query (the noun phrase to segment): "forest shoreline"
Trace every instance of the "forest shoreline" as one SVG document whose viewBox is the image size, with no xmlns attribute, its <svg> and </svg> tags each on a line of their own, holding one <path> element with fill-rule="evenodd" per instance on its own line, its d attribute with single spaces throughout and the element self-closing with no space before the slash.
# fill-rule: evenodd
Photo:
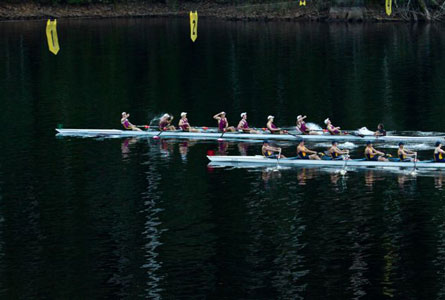
<svg viewBox="0 0 445 300">
<path fill-rule="evenodd" d="M 211 3 L 186 3 L 172 6 L 164 4 L 144 3 L 95 4 L 79 5 L 43 5 L 35 3 L 5 4 L 0 4 L 0 20 L 24 20 L 58 18 L 107 18 L 130 17 L 155 17 L 178 16 L 186 17 L 191 10 L 197 10 L 200 17 L 209 17 L 229 20 L 250 21 L 272 21 L 276 20 L 295 21 L 353 22 L 396 22 L 423 21 L 421 13 L 414 13 L 408 16 L 402 13 L 394 12 L 391 16 L 387 16 L 383 6 L 375 7 L 338 7 L 322 8 L 313 6 L 310 2 L 306 2 L 306 6 L 300 6 L 298 1 L 276 3 L 240 5 L 227 5 Z"/>
</svg>

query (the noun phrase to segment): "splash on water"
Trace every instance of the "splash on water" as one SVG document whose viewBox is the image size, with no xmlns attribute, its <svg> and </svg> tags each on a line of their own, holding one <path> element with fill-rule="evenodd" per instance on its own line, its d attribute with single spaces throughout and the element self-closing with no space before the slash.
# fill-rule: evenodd
<svg viewBox="0 0 445 300">
<path fill-rule="evenodd" d="M 341 149 L 354 149 L 359 147 L 359 145 L 357 145 L 351 142 L 345 142 L 343 143 L 339 143 L 338 146 Z M 314 146 L 316 147 L 325 148 L 329 148 L 333 144 L 325 142 L 323 143 L 318 143 Z"/>
</svg>

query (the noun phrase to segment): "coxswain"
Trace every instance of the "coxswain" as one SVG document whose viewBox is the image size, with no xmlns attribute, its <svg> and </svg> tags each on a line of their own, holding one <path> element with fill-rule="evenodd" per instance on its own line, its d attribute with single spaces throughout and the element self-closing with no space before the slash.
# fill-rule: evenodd
<svg viewBox="0 0 445 300">
<path fill-rule="evenodd" d="M 121 117 L 121 123 L 126 130 L 142 131 L 141 129 L 131 123 L 130 122 L 128 119 L 130 116 L 130 114 L 125 113 L 127 112 L 122 112 Z"/>
<path fill-rule="evenodd" d="M 374 136 L 378 137 L 382 136 L 386 136 L 386 129 L 385 131 L 384 126 L 381 122 L 379 125 L 378 123 L 377 130 L 374 134 Z"/>
<path fill-rule="evenodd" d="M 315 131 L 312 131 L 309 129 L 304 121 L 305 118 L 307 118 L 307 116 L 298 115 L 297 117 L 296 128 L 297 134 L 310 135 L 316 135 L 319 134 Z"/>
<path fill-rule="evenodd" d="M 298 145 L 297 148 L 297 154 L 298 158 L 303 159 L 319 160 L 321 159 L 317 154 L 317 152 L 309 149 L 304 145 L 304 140 L 300 140 Z"/>
<path fill-rule="evenodd" d="M 401 142 L 397 145 L 399 145 L 398 151 L 397 153 L 399 158 L 401 162 L 410 162 L 416 160 L 417 160 L 417 152 L 415 152 L 408 150 L 404 148 L 404 144 L 405 143 Z"/>
<path fill-rule="evenodd" d="M 218 131 L 221 132 L 235 132 L 236 130 L 233 126 L 229 126 L 229 125 L 228 121 L 226 117 L 226 113 L 223 111 L 213 116 L 213 118 L 217 120 L 218 122 Z"/>
<path fill-rule="evenodd" d="M 326 128 L 331 135 L 339 135 L 341 134 L 340 127 L 335 127 L 331 122 L 329 118 L 328 118 L 324 120 L 325 125 L 327 126 Z"/>
<path fill-rule="evenodd" d="M 247 120 L 247 114 L 248 113 L 244 112 L 240 114 L 241 118 L 241 119 L 239 123 L 238 124 L 237 129 L 245 133 L 250 133 L 255 134 L 259 133 L 259 132 L 249 127 Z"/>
<path fill-rule="evenodd" d="M 277 147 L 270 146 L 269 142 L 268 140 L 264 140 L 262 148 L 262 153 L 264 157 L 269 158 L 285 158 L 285 156 L 281 154 L 281 148 Z"/>
<path fill-rule="evenodd" d="M 336 141 L 332 141 L 332 145 L 328 150 L 329 155 L 330 155 L 333 160 L 341 160 L 343 159 L 343 155 L 345 155 L 349 154 L 349 150 L 342 150 L 338 148 L 338 142 Z"/>
<path fill-rule="evenodd" d="M 277 127 L 273 122 L 274 120 L 274 116 L 270 115 L 267 118 L 268 122 L 267 123 L 267 129 L 273 134 L 286 134 L 287 132 L 286 130 L 282 130 L 282 129 Z"/>
<path fill-rule="evenodd" d="M 383 157 L 385 154 L 373 148 L 372 142 L 370 141 L 369 140 L 366 144 L 366 147 L 364 152 L 366 160 L 371 161 L 387 161 L 389 160 Z"/>
<path fill-rule="evenodd" d="M 199 132 L 199 130 L 197 129 L 192 128 L 189 123 L 187 117 L 187 112 L 182 112 L 180 116 L 181 116 L 180 120 L 179 121 L 178 126 L 182 131 L 189 132 Z"/>
<path fill-rule="evenodd" d="M 159 130 L 162 131 L 169 131 L 176 130 L 175 126 L 171 125 L 171 123 L 173 119 L 173 117 L 166 113 L 160 118 L 159 123 Z"/>
<path fill-rule="evenodd" d="M 442 146 L 442 142 L 438 141 L 437 141 L 435 145 L 436 147 L 434 151 L 434 161 L 437 162 L 445 162 L 445 151 L 441 148 Z"/>
</svg>

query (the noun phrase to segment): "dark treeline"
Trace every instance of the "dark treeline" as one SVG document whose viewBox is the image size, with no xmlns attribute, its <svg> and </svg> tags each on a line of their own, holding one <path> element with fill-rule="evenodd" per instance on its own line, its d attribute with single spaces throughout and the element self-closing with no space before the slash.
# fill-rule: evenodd
<svg viewBox="0 0 445 300">
<path fill-rule="evenodd" d="M 181 8 L 187 7 L 191 5 L 210 6 L 227 6 L 249 8 L 255 13 L 269 11 L 274 11 L 279 14 L 291 8 L 297 7 L 298 0 L 215 0 L 211 1 L 207 0 L 3 0 L 4 2 L 14 4 L 25 4 L 30 3 L 55 6 L 60 5 L 75 5 L 102 4 L 106 5 L 121 4 L 130 5 L 135 4 L 164 6 L 175 11 Z M 392 0 L 392 6 L 393 18 L 415 21 L 420 20 L 443 20 L 445 16 L 445 0 Z M 379 0 L 307 0 L 313 10 L 319 13 L 333 7 L 365 7 L 377 11 L 381 11 L 381 8 L 385 6 L 385 1 Z"/>
</svg>

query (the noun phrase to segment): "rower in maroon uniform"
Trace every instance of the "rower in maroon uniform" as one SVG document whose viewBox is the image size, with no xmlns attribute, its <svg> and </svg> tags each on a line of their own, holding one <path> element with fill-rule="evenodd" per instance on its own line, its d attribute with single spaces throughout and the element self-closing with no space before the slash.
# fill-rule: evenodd
<svg viewBox="0 0 445 300">
<path fill-rule="evenodd" d="M 173 119 L 173 117 L 166 113 L 161 118 L 159 122 L 159 130 L 162 131 L 171 131 L 176 130 L 175 126 L 171 125 L 171 123 Z"/>
<path fill-rule="evenodd" d="M 331 122 L 329 118 L 328 118 L 323 122 L 326 124 L 328 132 L 332 135 L 339 135 L 341 134 L 340 127 L 335 127 Z"/>
<path fill-rule="evenodd" d="M 121 117 L 122 115 L 121 122 L 121 123 L 126 130 L 143 131 L 131 123 L 130 122 L 128 119 L 130 116 L 130 114 L 125 113 L 127 112 L 122 112 Z"/>
<path fill-rule="evenodd" d="M 255 134 L 259 133 L 259 132 L 255 130 L 250 128 L 247 121 L 247 114 L 248 113 L 244 112 L 240 115 L 242 119 L 240 121 L 237 127 L 238 130 L 243 132 L 244 133 L 250 133 Z"/>
<path fill-rule="evenodd" d="M 235 132 L 236 130 L 233 126 L 229 126 L 229 125 L 228 121 L 226 117 L 226 113 L 223 111 L 213 116 L 213 118 L 217 120 L 218 122 L 218 131 L 221 132 L 227 132 L 227 131 L 231 132 Z"/>
<path fill-rule="evenodd" d="M 268 122 L 267 123 L 267 129 L 273 134 L 286 134 L 287 132 L 286 130 L 282 130 L 282 129 L 277 127 L 273 122 L 274 120 L 274 116 L 270 115 L 267 118 Z"/>
<path fill-rule="evenodd" d="M 179 121 L 178 127 L 183 131 L 188 132 L 199 132 L 199 130 L 197 129 L 192 128 L 189 123 L 187 117 L 187 112 L 182 112 L 181 114 L 181 118 Z"/>
<path fill-rule="evenodd" d="M 307 116 L 298 115 L 297 117 L 296 128 L 297 134 L 310 135 L 314 135 L 319 134 L 315 131 L 312 131 L 309 129 L 304 121 L 305 118 L 307 118 Z"/>
</svg>

